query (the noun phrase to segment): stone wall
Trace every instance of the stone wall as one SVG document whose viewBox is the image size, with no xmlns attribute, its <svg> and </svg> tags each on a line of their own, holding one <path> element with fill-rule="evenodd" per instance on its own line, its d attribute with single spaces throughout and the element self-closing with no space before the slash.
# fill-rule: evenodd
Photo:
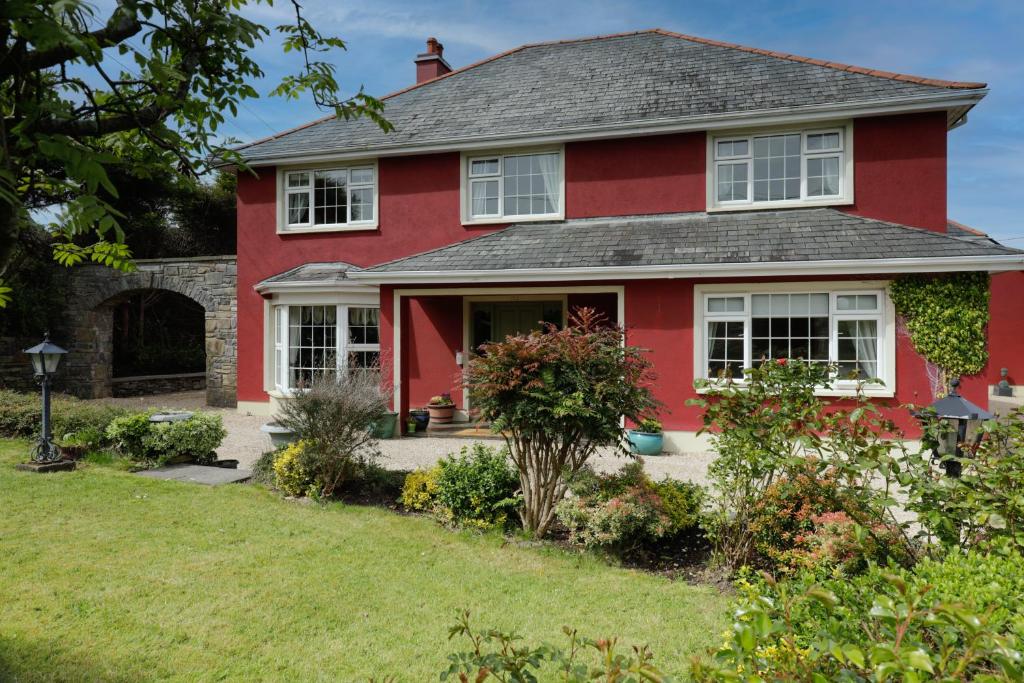
<svg viewBox="0 0 1024 683">
<path fill-rule="evenodd" d="M 39 343 L 40 339 L 35 339 L 12 337 L 0 337 L 0 388 L 11 389 L 19 391 L 37 391 L 38 387 L 34 379 L 31 363 L 28 357 L 22 351 Z"/>
<path fill-rule="evenodd" d="M 69 338 L 64 341 L 69 353 L 62 373 L 71 392 L 83 397 L 92 398 L 112 395 L 113 311 L 115 304 L 136 292 L 155 289 L 172 291 L 190 298 L 204 307 L 206 328 L 206 363 L 205 384 L 208 405 L 233 407 L 237 401 L 236 391 L 237 345 L 236 260 L 234 256 L 137 260 L 137 271 L 125 274 L 100 266 L 84 266 L 73 269 L 69 310 Z"/>
<path fill-rule="evenodd" d="M 202 390 L 206 388 L 206 372 L 190 373 L 121 377 L 111 379 L 111 391 L 113 396 L 122 397 L 161 394 Z"/>
</svg>

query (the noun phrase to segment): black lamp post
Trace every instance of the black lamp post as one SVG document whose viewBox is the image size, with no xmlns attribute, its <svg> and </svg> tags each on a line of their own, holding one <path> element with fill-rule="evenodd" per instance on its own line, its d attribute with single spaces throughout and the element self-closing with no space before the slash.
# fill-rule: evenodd
<svg viewBox="0 0 1024 683">
<path fill-rule="evenodd" d="M 962 465 L 959 459 L 963 457 L 963 445 L 967 441 L 969 428 L 976 427 L 983 421 L 995 418 L 992 414 L 960 396 L 958 389 L 961 382 L 957 379 L 952 382 L 949 394 L 931 405 L 938 419 L 948 420 L 955 424 L 955 430 L 948 430 L 941 434 L 934 450 L 936 454 L 941 460 L 948 476 L 957 477 L 961 475 Z M 980 441 L 980 432 L 977 437 Z"/>
<path fill-rule="evenodd" d="M 32 461 L 36 463 L 54 463 L 63 459 L 52 439 L 50 419 L 50 386 L 51 376 L 55 373 L 66 350 L 52 343 L 47 332 L 43 342 L 23 351 L 30 356 L 36 377 L 39 378 L 42 389 L 42 423 L 40 439 L 33 452 Z"/>
</svg>

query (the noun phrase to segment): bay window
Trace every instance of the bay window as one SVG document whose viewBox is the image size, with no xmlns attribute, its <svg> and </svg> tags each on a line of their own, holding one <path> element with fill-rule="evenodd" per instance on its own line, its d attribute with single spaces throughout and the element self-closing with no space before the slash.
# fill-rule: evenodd
<svg viewBox="0 0 1024 683">
<path fill-rule="evenodd" d="M 376 224 L 376 169 L 372 166 L 355 166 L 342 168 L 287 171 L 283 173 L 283 230 L 308 229 L 340 229 L 372 226 Z"/>
<path fill-rule="evenodd" d="M 780 203 L 835 203 L 851 199 L 850 182 L 847 164 L 849 128 L 791 131 L 753 135 L 721 136 L 712 138 L 712 184 L 710 202 L 712 206 L 724 208 L 750 206 L 767 206 Z"/>
<path fill-rule="evenodd" d="M 501 154 L 473 157 L 466 159 L 466 186 L 466 215 L 469 221 L 495 219 L 514 219 L 541 217 L 557 217 L 561 216 L 562 190 L 561 152 L 550 152 L 515 154 Z"/>
<path fill-rule="evenodd" d="M 379 330 L 379 308 L 364 306 L 329 305 L 278 305 L 274 312 L 274 383 L 279 391 L 292 391 L 303 387 L 322 377 L 331 377 L 341 372 L 361 372 L 378 370 L 380 349 Z"/>
<path fill-rule="evenodd" d="M 765 360 L 785 358 L 793 362 L 836 364 L 836 387 L 849 387 L 857 380 L 885 379 L 892 362 L 884 343 L 885 317 L 885 296 L 882 290 L 855 291 L 823 290 L 779 291 L 731 291 L 702 293 L 698 303 L 698 377 L 710 378 L 732 377 L 741 381 L 744 368 L 755 367 Z"/>
</svg>

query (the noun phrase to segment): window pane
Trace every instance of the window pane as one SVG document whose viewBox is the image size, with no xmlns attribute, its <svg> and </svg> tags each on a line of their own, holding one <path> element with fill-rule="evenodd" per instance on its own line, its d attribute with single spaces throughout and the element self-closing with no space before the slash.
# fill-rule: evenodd
<svg viewBox="0 0 1024 683">
<path fill-rule="evenodd" d="M 354 184 L 368 184 L 373 182 L 374 178 L 374 170 L 371 168 L 367 168 L 363 169 L 351 169 L 351 182 Z"/>
<path fill-rule="evenodd" d="M 486 181 L 475 181 L 471 183 L 471 213 L 473 216 L 498 215 L 498 202 L 499 180 L 488 180 Z"/>
<path fill-rule="evenodd" d="M 373 220 L 373 192 L 372 188 L 360 188 L 351 190 L 351 221 L 366 221 Z"/>
<path fill-rule="evenodd" d="M 293 389 L 308 385 L 319 377 L 334 375 L 337 357 L 336 340 L 336 306 L 290 306 L 288 315 L 289 339 L 287 377 L 288 387 Z"/>
<path fill-rule="evenodd" d="M 740 321 L 708 321 L 707 350 L 707 360 L 708 376 L 712 378 L 728 376 L 738 378 L 742 377 L 744 336 L 744 323 Z"/>
<path fill-rule="evenodd" d="M 746 201 L 748 197 L 747 184 L 748 175 L 746 162 L 733 164 L 719 164 L 718 169 L 719 173 L 718 180 L 718 201 Z"/>
<path fill-rule="evenodd" d="M 754 139 L 754 167 L 755 201 L 774 201 L 799 198 L 800 164 L 800 134 L 795 134 L 759 137 Z"/>
<path fill-rule="evenodd" d="M 840 136 L 837 131 L 832 133 L 816 133 L 807 135 L 807 151 L 816 151 L 840 149 Z"/>
<path fill-rule="evenodd" d="M 379 308 L 349 307 L 348 312 L 348 333 L 350 343 L 358 345 L 379 345 Z"/>
<path fill-rule="evenodd" d="M 309 196 L 307 192 L 288 194 L 288 218 L 287 222 L 292 225 L 309 223 Z"/>
<path fill-rule="evenodd" d="M 753 313 L 751 321 L 751 364 L 758 363 L 769 358 L 775 359 L 784 358 L 801 359 L 808 362 L 823 362 L 828 360 L 828 294 L 797 293 L 793 294 L 756 294 L 751 296 L 751 306 Z M 823 301 L 825 310 L 820 310 Z"/>
<path fill-rule="evenodd" d="M 707 310 L 711 313 L 736 312 L 743 312 L 744 308 L 744 302 L 743 297 L 709 297 Z"/>
<path fill-rule="evenodd" d="M 876 320 L 838 320 L 837 327 L 838 343 L 837 347 L 838 375 L 840 379 L 868 379 L 876 377 L 878 373 L 877 355 L 878 351 L 878 324 Z"/>
<path fill-rule="evenodd" d="M 808 197 L 833 196 L 838 195 L 840 191 L 839 174 L 839 156 L 807 159 L 807 179 L 808 187 L 807 191 Z"/>
<path fill-rule="evenodd" d="M 470 176 L 494 175 L 498 173 L 499 169 L 499 161 L 496 157 L 492 159 L 484 159 L 472 160 L 470 166 Z"/>
<path fill-rule="evenodd" d="M 747 156 L 749 152 L 748 140 L 740 140 L 722 141 L 718 142 L 718 156 L 721 158 L 739 156 Z"/>
<path fill-rule="evenodd" d="M 330 170 L 326 171 L 317 171 L 314 176 L 314 215 L 316 225 L 347 224 L 347 203 L 348 199 L 347 184 L 348 172 L 344 170 Z"/>
<path fill-rule="evenodd" d="M 309 172 L 301 172 L 299 173 L 291 173 L 287 174 L 288 184 L 287 182 L 287 187 L 292 188 L 309 187 Z"/>
<path fill-rule="evenodd" d="M 504 215 L 537 215 L 558 212 L 560 190 L 559 157 L 557 153 L 540 154 L 505 157 L 503 173 L 505 181 L 504 194 Z"/>
</svg>

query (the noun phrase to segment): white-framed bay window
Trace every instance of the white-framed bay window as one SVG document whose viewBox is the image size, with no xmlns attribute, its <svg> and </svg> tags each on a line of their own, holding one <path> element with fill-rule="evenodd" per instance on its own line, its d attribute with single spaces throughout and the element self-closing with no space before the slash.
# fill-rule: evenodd
<svg viewBox="0 0 1024 683">
<path fill-rule="evenodd" d="M 838 393 L 850 392 L 858 380 L 879 380 L 868 385 L 868 393 L 893 395 L 895 378 L 895 314 L 883 284 L 863 283 L 794 283 L 772 285 L 699 285 L 694 288 L 695 377 L 710 379 L 729 377 L 742 381 L 744 369 L 757 366 L 766 359 L 786 358 L 791 362 L 832 363 L 837 365 L 833 386 Z"/>
<path fill-rule="evenodd" d="M 709 135 L 708 204 L 710 209 L 737 209 L 788 206 L 845 204 L 853 201 L 852 125 L 843 125 L 829 128 L 792 129 L 747 133 Z"/>
<path fill-rule="evenodd" d="M 465 223 L 509 222 L 543 219 L 561 219 L 564 215 L 564 155 L 562 149 L 468 155 L 463 158 L 463 219 Z"/>
<path fill-rule="evenodd" d="M 317 378 L 334 376 L 341 372 L 378 371 L 380 358 L 379 308 L 374 306 L 329 304 L 282 304 L 273 307 L 273 347 L 271 376 L 275 387 L 279 392 L 288 393 L 308 385 Z"/>
<path fill-rule="evenodd" d="M 279 173 L 279 202 L 278 233 L 371 229 L 377 227 L 378 198 L 377 183 L 377 167 L 375 163 L 363 163 L 356 165 L 309 169 L 282 169 Z"/>
</svg>

